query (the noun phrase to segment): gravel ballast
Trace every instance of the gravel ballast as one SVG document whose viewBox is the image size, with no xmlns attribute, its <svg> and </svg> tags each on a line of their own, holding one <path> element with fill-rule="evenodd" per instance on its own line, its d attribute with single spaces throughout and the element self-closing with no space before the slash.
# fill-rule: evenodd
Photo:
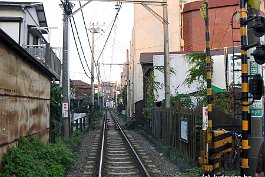
<svg viewBox="0 0 265 177">
<path fill-rule="evenodd" d="M 160 171 L 161 177 L 173 177 L 180 176 L 180 173 L 178 167 L 174 164 L 169 161 L 163 154 L 163 153 L 158 152 L 154 146 L 150 143 L 149 143 L 147 139 L 137 132 L 132 130 L 128 131 L 128 132 L 138 143 L 143 148 L 150 158 Z M 80 146 L 78 150 L 78 157 L 77 157 L 75 165 L 70 168 L 67 173 L 66 177 L 81 177 L 84 172 L 85 166 L 87 163 L 90 152 L 96 135 L 100 133 L 100 129 L 98 125 L 95 130 L 91 130 L 89 131 L 85 134 Z"/>
</svg>

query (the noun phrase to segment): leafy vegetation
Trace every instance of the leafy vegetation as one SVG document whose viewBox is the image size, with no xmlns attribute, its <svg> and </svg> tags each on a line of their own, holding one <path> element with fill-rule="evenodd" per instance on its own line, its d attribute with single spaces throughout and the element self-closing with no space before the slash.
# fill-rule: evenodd
<svg viewBox="0 0 265 177">
<path fill-rule="evenodd" d="M 186 83 L 190 86 L 195 82 L 199 82 L 201 89 L 205 88 L 206 74 L 206 57 L 205 53 L 193 53 L 185 55 L 185 57 L 186 61 L 192 66 L 188 71 L 188 76 L 185 80 Z"/>
<path fill-rule="evenodd" d="M 122 102 L 126 104 L 127 104 L 127 85 L 125 85 L 121 90 L 121 92 L 118 96 L 118 100 L 122 99 Z"/>
<path fill-rule="evenodd" d="M 144 117 L 147 121 L 151 119 L 153 106 L 155 101 L 155 98 L 154 91 L 156 87 L 154 86 L 156 85 L 154 81 L 155 76 L 154 75 L 154 71 L 153 69 L 150 73 L 150 74 L 147 80 L 147 89 L 146 87 L 147 91 L 146 104 L 143 110 L 143 115 Z"/>
<path fill-rule="evenodd" d="M 61 108 L 62 110 L 61 102 L 62 88 L 57 84 L 52 83 L 51 88 L 50 106 L 51 122 L 51 130 L 54 136 L 58 136 L 60 134 L 61 120 L 62 115 L 60 114 L 62 113 Z"/>
<path fill-rule="evenodd" d="M 19 140 L 18 147 L 9 148 L 6 154 L 4 154 L 2 164 L 3 162 L 3 169 L 0 176 L 5 177 L 9 177 L 13 176 L 20 177 L 26 177 L 24 176 L 34 177 L 43 176 L 41 177 L 55 176 L 57 177 L 64 176 L 67 168 L 71 166 L 74 162 L 75 158 L 75 154 L 71 152 L 69 148 L 60 141 L 55 144 L 43 144 L 40 140 L 35 137 L 31 137 L 28 139 L 22 137 Z"/>
<path fill-rule="evenodd" d="M 185 83 L 190 86 L 194 83 L 199 83 L 199 89 L 195 96 L 201 98 L 200 101 L 201 105 L 206 105 L 207 103 L 207 99 L 206 94 L 207 96 L 206 85 L 206 73 L 207 75 L 206 68 L 206 57 L 205 53 L 194 53 L 190 54 L 184 55 L 188 63 L 191 64 L 191 68 L 188 71 L 188 76 L 185 80 Z M 233 110 L 232 111 L 231 100 L 231 95 L 229 92 L 217 93 L 213 92 L 212 97 L 212 103 L 214 106 L 216 108 L 229 115 L 231 115 Z"/>
</svg>

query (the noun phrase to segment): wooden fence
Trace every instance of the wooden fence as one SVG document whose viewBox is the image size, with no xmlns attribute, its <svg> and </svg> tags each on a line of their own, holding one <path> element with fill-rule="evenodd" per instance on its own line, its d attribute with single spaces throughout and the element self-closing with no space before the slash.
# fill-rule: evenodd
<svg viewBox="0 0 265 177">
<path fill-rule="evenodd" d="M 151 131 L 154 136 L 169 145 L 176 148 L 182 155 L 186 157 L 190 162 L 195 164 L 197 162 L 197 158 L 200 150 L 200 143 L 199 139 L 201 126 L 196 124 L 196 119 L 198 114 L 194 112 L 177 112 L 176 110 L 170 111 L 169 109 L 161 108 L 155 108 L 153 112 L 153 116 L 150 124 Z"/>
</svg>

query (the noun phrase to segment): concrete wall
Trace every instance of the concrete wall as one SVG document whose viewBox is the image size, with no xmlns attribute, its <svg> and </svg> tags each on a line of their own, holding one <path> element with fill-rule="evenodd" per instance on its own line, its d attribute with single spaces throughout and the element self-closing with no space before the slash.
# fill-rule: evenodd
<svg viewBox="0 0 265 177">
<path fill-rule="evenodd" d="M 8 148 L 17 145 L 17 141 L 20 136 L 28 136 L 34 134 L 40 138 L 43 142 L 48 143 L 49 137 L 49 128 L 50 106 L 50 82 L 48 77 L 30 64 L 14 52 L 7 46 L 0 41 L 0 160 Z"/>
</svg>

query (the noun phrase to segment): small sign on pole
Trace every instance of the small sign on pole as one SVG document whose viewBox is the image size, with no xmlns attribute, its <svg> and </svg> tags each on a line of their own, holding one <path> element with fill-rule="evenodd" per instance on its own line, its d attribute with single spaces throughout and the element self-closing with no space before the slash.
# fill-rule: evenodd
<svg viewBox="0 0 265 177">
<path fill-rule="evenodd" d="M 62 117 L 65 117 L 63 118 L 68 117 L 68 103 L 63 103 L 62 106 Z"/>
<path fill-rule="evenodd" d="M 202 130 L 207 130 L 208 126 L 208 107 L 203 107 L 203 113 L 202 126 Z"/>
<path fill-rule="evenodd" d="M 207 17 L 206 13 L 206 9 L 207 7 L 205 3 L 203 3 L 200 8 L 200 12 L 203 19 L 205 20 Z"/>
</svg>

